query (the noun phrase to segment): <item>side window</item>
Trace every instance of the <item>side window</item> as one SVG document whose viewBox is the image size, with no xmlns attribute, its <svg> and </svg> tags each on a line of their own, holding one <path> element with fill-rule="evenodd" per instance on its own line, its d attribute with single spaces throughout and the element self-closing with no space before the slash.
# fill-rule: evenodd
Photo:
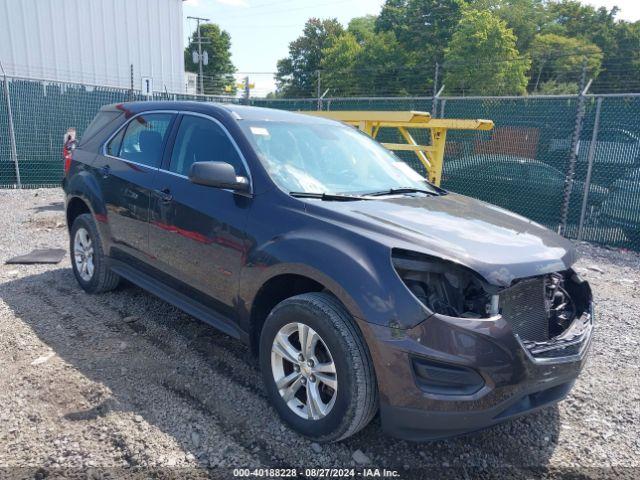
<svg viewBox="0 0 640 480">
<path fill-rule="evenodd" d="M 115 137 L 107 144 L 106 149 L 106 154 L 111 156 L 118 157 L 120 149 L 124 135 L 125 129 L 121 129 Z"/>
<path fill-rule="evenodd" d="M 118 157 L 152 167 L 158 167 L 161 161 L 163 141 L 168 134 L 173 114 L 159 114 L 149 114 L 137 117 L 129 123 L 122 139 Z"/>
<path fill-rule="evenodd" d="M 191 166 L 194 162 L 217 161 L 229 163 L 234 166 L 237 175 L 244 176 L 247 172 L 237 151 L 224 130 L 217 124 L 211 120 L 205 118 L 189 115 L 185 115 L 182 120 L 174 144 L 169 171 L 187 176 Z"/>
</svg>

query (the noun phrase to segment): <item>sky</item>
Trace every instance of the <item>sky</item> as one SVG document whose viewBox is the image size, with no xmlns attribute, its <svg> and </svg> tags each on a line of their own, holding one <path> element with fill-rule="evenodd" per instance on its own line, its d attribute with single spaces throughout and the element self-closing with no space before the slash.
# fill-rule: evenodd
<svg viewBox="0 0 640 480">
<path fill-rule="evenodd" d="M 251 95 L 262 96 L 274 89 L 272 74 L 276 69 L 277 60 L 287 56 L 289 43 L 299 36 L 307 19 L 313 16 L 321 18 L 336 18 L 345 26 L 351 18 L 371 14 L 378 14 L 385 0 L 185 0 L 184 5 L 184 16 L 185 46 L 188 37 L 195 29 L 196 25 L 195 21 L 186 19 L 187 15 L 207 18 L 219 25 L 231 35 L 232 60 L 239 73 L 238 77 L 248 75 L 255 87 Z M 586 0 L 582 3 L 611 8 L 616 5 L 621 9 L 618 18 L 633 21 L 640 20 L 640 0 Z"/>
</svg>

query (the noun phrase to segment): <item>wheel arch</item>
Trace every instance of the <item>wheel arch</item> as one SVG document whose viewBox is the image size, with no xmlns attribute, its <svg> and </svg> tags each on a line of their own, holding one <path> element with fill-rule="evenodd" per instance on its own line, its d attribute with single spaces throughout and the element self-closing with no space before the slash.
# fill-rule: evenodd
<svg viewBox="0 0 640 480">
<path fill-rule="evenodd" d="M 311 274 L 306 266 L 305 271 L 295 268 L 291 268 L 286 271 L 276 273 L 265 280 L 257 291 L 252 301 L 249 316 L 249 340 L 252 353 L 257 354 L 258 350 L 260 335 L 265 320 L 276 305 L 287 299 L 301 294 L 315 292 L 325 292 L 331 295 L 344 306 L 351 315 L 357 316 L 358 309 L 354 311 L 355 301 L 345 296 L 347 293 L 337 288 L 330 279 L 326 278 L 318 272 Z"/>
<path fill-rule="evenodd" d="M 68 230 L 71 230 L 74 221 L 77 216 L 83 213 L 90 213 L 96 222 L 100 236 L 105 245 L 105 252 L 109 252 L 110 246 L 109 242 L 110 238 L 110 233 L 106 211 L 106 207 L 100 187 L 95 177 L 87 170 L 82 170 L 71 176 L 66 183 L 64 189 L 66 193 L 66 209 L 65 213 Z"/>
<path fill-rule="evenodd" d="M 66 215 L 67 227 L 70 233 L 73 223 L 78 216 L 85 213 L 93 214 L 92 210 L 86 200 L 79 196 L 73 196 L 68 199 L 67 204 L 66 211 Z"/>
</svg>

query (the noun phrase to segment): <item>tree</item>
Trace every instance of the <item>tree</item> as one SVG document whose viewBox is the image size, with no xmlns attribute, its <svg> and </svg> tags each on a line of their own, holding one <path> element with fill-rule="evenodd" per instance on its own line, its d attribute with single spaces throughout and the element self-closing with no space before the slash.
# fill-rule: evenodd
<svg viewBox="0 0 640 480">
<path fill-rule="evenodd" d="M 225 91 L 225 87 L 231 86 L 232 91 L 230 93 L 235 93 L 236 83 L 233 73 L 235 73 L 236 69 L 231 60 L 231 51 L 230 53 L 231 42 L 230 35 L 215 24 L 202 24 L 200 28 L 203 44 L 203 51 L 207 51 L 209 57 L 208 65 L 203 66 L 203 79 L 204 93 L 209 94 L 218 94 L 229 93 Z M 197 30 L 191 35 L 191 40 L 188 46 L 185 50 L 185 67 L 186 71 L 199 73 L 199 64 L 193 62 L 192 51 L 198 51 L 198 46 L 197 42 L 198 34 Z"/>
<path fill-rule="evenodd" d="M 321 80 L 323 88 L 329 88 L 332 95 L 344 96 L 348 96 L 357 94 L 360 73 L 356 69 L 357 60 L 363 48 L 354 34 L 350 32 L 346 32 L 333 41 L 330 46 L 326 47 L 322 52 L 321 69 Z"/>
<path fill-rule="evenodd" d="M 505 22 L 486 10 L 480 11 L 473 9 L 467 9 L 453 35 L 445 56 L 445 76 L 444 83 L 448 92 L 479 95 L 525 94 L 528 81 L 526 73 L 530 65 L 530 60 L 521 57 L 516 47 L 516 39 L 512 30 L 507 27 Z"/>
<path fill-rule="evenodd" d="M 553 33 L 567 37 L 584 39 L 596 44 L 605 52 L 614 46 L 615 40 L 614 32 L 616 24 L 615 17 L 619 11 L 616 6 L 609 10 L 604 6 L 597 9 L 592 6 L 576 0 L 562 0 L 558 2 L 550 2 L 547 6 L 547 22 L 543 27 L 541 33 Z"/>
<path fill-rule="evenodd" d="M 397 40 L 394 33 L 390 32 L 379 32 L 370 36 L 364 44 L 356 59 L 356 75 L 360 92 L 367 92 L 371 95 L 385 96 L 390 95 L 406 95 L 410 93 L 424 94 L 423 86 L 425 79 L 419 76 L 420 68 L 414 68 L 407 69 L 407 65 L 410 65 L 409 55 Z"/>
<path fill-rule="evenodd" d="M 583 66 L 586 65 L 588 78 L 596 78 L 600 72 L 603 55 L 601 49 L 596 45 L 585 40 L 553 34 L 544 34 L 536 36 L 531 46 L 532 70 L 532 90 L 536 91 L 541 84 L 551 81 L 556 83 L 579 82 Z"/>
<path fill-rule="evenodd" d="M 278 63 L 278 96 L 316 96 L 318 69 L 320 69 L 322 90 L 329 88 L 332 95 L 382 95 L 423 94 L 432 92 L 435 62 L 440 63 L 448 93 L 485 94 L 524 94 L 528 91 L 552 93 L 576 92 L 585 60 L 588 76 L 597 80 L 592 87 L 593 92 L 632 91 L 640 87 L 640 22 L 631 23 L 615 20 L 618 9 L 595 8 L 576 0 L 385 0 L 380 16 L 355 17 L 344 30 L 336 20 L 309 19 L 301 37 L 290 44 L 289 56 Z"/>
<path fill-rule="evenodd" d="M 620 22 L 616 25 L 614 33 L 615 39 L 614 46 L 605 52 L 602 68 L 603 72 L 599 77 L 593 88 L 593 92 L 624 92 L 637 91 L 640 86 L 640 20 L 634 23 Z"/>
<path fill-rule="evenodd" d="M 453 32 L 461 17 L 463 8 L 467 3 L 463 0 L 386 0 L 377 21 L 376 26 L 378 31 L 392 31 L 400 44 L 415 57 L 413 61 L 413 65 L 428 64 L 432 69 L 437 61 L 443 61 L 444 51 L 450 40 Z"/>
<path fill-rule="evenodd" d="M 328 19 L 322 20 L 315 18 L 311 18 L 305 24 L 302 35 L 289 44 L 289 56 L 278 61 L 277 66 L 276 80 L 279 93 L 288 97 L 315 96 L 317 87 L 317 73 L 321 66 L 323 49 L 330 46 L 344 31 L 342 25 L 335 19 Z"/>
<path fill-rule="evenodd" d="M 330 46 L 323 50 L 322 69 L 322 82 L 323 88 L 329 88 L 333 95 L 345 96 L 366 94 L 371 95 L 398 95 L 407 94 L 410 90 L 411 82 L 405 70 L 406 53 L 397 41 L 393 32 L 371 32 L 361 37 L 363 41 L 359 42 L 355 34 L 348 31 L 336 39 Z"/>
<path fill-rule="evenodd" d="M 540 84 L 536 90 L 535 93 L 542 95 L 567 95 L 569 94 L 574 95 L 579 93 L 579 86 L 577 82 L 558 82 L 555 80 L 549 80 L 545 82 Z"/>
<path fill-rule="evenodd" d="M 516 46 L 521 53 L 527 52 L 535 36 L 539 31 L 541 26 L 545 24 L 547 17 L 543 0 L 471 0 L 470 5 L 477 10 L 487 10 L 493 13 L 506 22 L 508 28 L 512 29 L 516 37 Z"/>
<path fill-rule="evenodd" d="M 592 87 L 593 92 L 629 91 L 638 88 L 640 75 L 640 22 L 631 23 L 615 20 L 618 10 L 616 6 L 609 10 L 604 7 L 596 8 L 574 0 L 564 0 L 557 2 L 547 4 L 547 20 L 541 30 L 541 34 L 554 34 L 568 38 L 582 40 L 599 47 L 600 51 L 595 53 L 596 57 L 594 63 L 600 59 L 602 72 Z"/>
<path fill-rule="evenodd" d="M 363 43 L 368 38 L 375 34 L 377 17 L 373 15 L 368 15 L 361 17 L 355 17 L 348 23 L 347 31 L 353 35 L 359 43 Z"/>
</svg>

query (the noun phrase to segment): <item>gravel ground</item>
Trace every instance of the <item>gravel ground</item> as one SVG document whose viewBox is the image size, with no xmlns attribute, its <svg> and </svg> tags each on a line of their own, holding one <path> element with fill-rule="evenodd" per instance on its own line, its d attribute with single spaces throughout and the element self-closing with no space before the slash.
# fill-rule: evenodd
<svg viewBox="0 0 640 480">
<path fill-rule="evenodd" d="M 638 339 L 640 300 L 640 256 L 631 252 L 614 251 L 581 244 L 579 269 L 592 284 L 597 300 L 597 326 L 589 363 L 568 399 L 557 406 L 467 437 L 418 445 L 387 437 L 381 431 L 377 419 L 363 431 L 342 443 L 322 446 L 308 442 L 283 426 L 266 400 L 255 361 L 244 346 L 134 286 L 125 285 L 113 293 L 89 296 L 75 284 L 68 256 L 57 266 L 0 265 L 0 468 L 0 478 L 80 477 L 84 478 L 170 476 L 231 478 L 233 467 L 375 467 L 396 470 L 399 478 L 419 478 L 439 472 L 457 476 L 567 476 L 640 476 L 640 343 Z M 61 192 L 58 188 L 24 191 L 0 191 L 0 261 L 39 247 L 68 247 Z"/>
</svg>

